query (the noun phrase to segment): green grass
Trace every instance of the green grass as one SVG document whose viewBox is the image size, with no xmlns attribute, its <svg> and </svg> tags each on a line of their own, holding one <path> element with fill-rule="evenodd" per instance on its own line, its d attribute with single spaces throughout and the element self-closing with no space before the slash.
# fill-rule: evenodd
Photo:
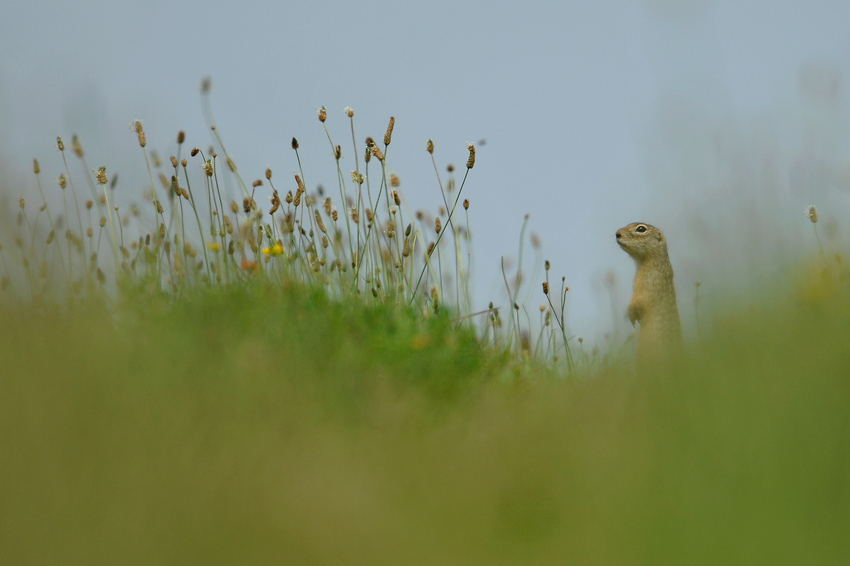
<svg viewBox="0 0 850 566">
<path fill-rule="evenodd" d="M 780 301 L 717 319 L 712 335 L 666 371 L 640 376 L 621 366 L 579 378 L 505 371 L 510 362 L 445 316 L 424 319 L 408 310 L 332 300 L 315 288 L 258 286 L 206 291 L 172 304 L 159 295 L 130 290 L 121 306 L 108 309 L 95 300 L 66 312 L 6 311 L 0 335 L 0 359 L 5 360 L 0 394 L 0 550 L 6 564 L 224 564 L 228 563 L 359 564 L 844 564 L 850 554 L 850 348 L 850 301 L 846 290 L 817 281 Z"/>
</svg>

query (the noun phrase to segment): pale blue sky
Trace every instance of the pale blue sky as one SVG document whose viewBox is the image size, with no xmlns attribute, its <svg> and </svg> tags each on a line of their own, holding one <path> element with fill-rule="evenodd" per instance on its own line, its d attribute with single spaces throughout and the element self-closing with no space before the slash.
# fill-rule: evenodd
<svg viewBox="0 0 850 566">
<path fill-rule="evenodd" d="M 802 212 L 806 204 L 821 205 L 824 219 L 846 243 L 850 162 L 846 92 L 850 58 L 850 3 L 838 1 L 732 0 L 573 2 L 338 2 L 45 2 L 9 2 L 0 23 L 0 162 L 15 169 L 4 177 L 25 179 L 33 156 L 51 178 L 61 171 L 55 136 L 81 135 L 91 166 L 104 164 L 141 188 L 146 178 L 129 121 L 143 119 L 150 147 L 169 156 L 177 130 L 186 130 L 189 144 L 209 145 L 196 90 L 202 75 L 213 77 L 212 100 L 218 126 L 245 177 L 257 178 L 269 164 L 281 178 L 297 167 L 288 140 L 299 138 L 308 184 L 336 187 L 332 158 L 314 111 L 326 105 L 331 133 L 343 145 L 344 167 L 354 169 L 344 107 L 354 107 L 358 138 L 382 136 L 389 115 L 397 117 L 389 166 L 399 173 L 406 196 L 417 207 L 435 208 L 441 200 L 424 142 L 433 137 L 439 164 L 466 162 L 465 142 L 486 139 L 466 188 L 474 237 L 476 306 L 504 302 L 498 257 L 515 255 L 524 213 L 531 213 L 529 229 L 540 236 L 555 277 L 568 277 L 572 331 L 588 335 L 611 329 L 612 313 L 602 282 L 610 269 L 619 276 L 617 321 L 621 325 L 634 265 L 613 241 L 615 229 L 638 219 L 661 226 L 669 238 L 683 315 L 689 316 L 695 280 L 703 280 L 702 293 L 747 286 L 749 263 L 797 242 L 809 249 L 814 243 Z M 535 272 L 530 308 L 542 302 Z"/>
</svg>

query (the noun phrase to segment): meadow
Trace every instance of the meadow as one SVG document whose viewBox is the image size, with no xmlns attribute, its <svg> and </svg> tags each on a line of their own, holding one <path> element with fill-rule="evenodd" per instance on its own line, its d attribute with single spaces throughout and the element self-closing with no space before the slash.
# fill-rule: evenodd
<svg viewBox="0 0 850 566">
<path fill-rule="evenodd" d="M 340 147 L 327 135 L 340 186 L 321 195 L 303 185 L 304 173 L 281 182 L 271 173 L 246 182 L 220 139 L 211 150 L 189 149 L 180 133 L 177 155 L 164 161 L 147 149 L 142 124 L 132 125 L 151 188 L 139 208 L 116 209 L 108 170 L 83 166 L 89 177 L 67 174 L 49 188 L 35 162 L 31 190 L 7 215 L 0 237 L 3 293 L 0 302 L 0 555 L 6 564 L 843 564 L 850 558 L 850 287 L 840 250 L 823 250 L 813 258 L 792 258 L 787 278 L 756 302 L 730 302 L 682 354 L 654 372 L 636 372 L 628 349 L 615 345 L 594 354 L 563 329 L 563 282 L 553 278 L 538 321 L 516 303 L 522 274 L 504 273 L 508 308 L 472 312 L 468 295 L 469 228 L 462 188 L 474 179 L 475 149 L 470 145 L 466 166 L 445 175 L 434 161 L 439 214 L 411 211 L 389 168 L 393 121 L 382 140 L 357 144 L 351 111 L 352 148 L 362 159 L 350 174 L 339 167 Z M 73 140 L 62 156 L 86 162 L 81 140 Z M 434 158 L 430 141 L 422 156 Z"/>
</svg>

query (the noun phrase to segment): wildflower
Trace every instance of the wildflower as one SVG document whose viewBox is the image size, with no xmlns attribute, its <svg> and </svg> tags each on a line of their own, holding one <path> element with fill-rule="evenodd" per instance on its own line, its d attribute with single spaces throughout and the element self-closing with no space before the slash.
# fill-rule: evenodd
<svg viewBox="0 0 850 566">
<path fill-rule="evenodd" d="M 472 169 L 474 165 L 475 161 L 475 147 L 473 143 L 468 143 L 467 148 L 469 152 L 469 157 L 466 165 L 468 169 Z"/>
<path fill-rule="evenodd" d="M 247 271 L 251 274 L 255 274 L 259 272 L 260 268 L 256 261 L 247 259 L 248 258 L 243 258 L 241 262 L 241 268 Z"/>
<path fill-rule="evenodd" d="M 96 177 L 98 184 L 105 185 L 108 181 L 106 173 L 106 169 L 105 166 L 102 166 L 97 169 L 96 173 Z M 59 177 L 64 179 L 64 176 Z M 62 183 L 59 184 L 62 185 Z"/>
<path fill-rule="evenodd" d="M 345 107 L 344 110 L 345 114 L 350 118 L 353 118 L 354 114 L 354 112 L 352 108 L 350 107 Z"/>
<path fill-rule="evenodd" d="M 351 170 L 351 177 L 354 182 L 359 184 L 363 184 L 365 182 L 365 178 L 366 178 L 363 174 L 358 171 Z"/>
<path fill-rule="evenodd" d="M 314 210 L 314 214 L 317 225 L 322 232 L 326 234 L 327 230 L 325 225 L 320 215 L 319 209 L 315 209 L 317 210 Z"/>
<path fill-rule="evenodd" d="M 394 127 L 395 122 L 395 118 L 391 116 L 389 122 L 384 138 L 384 145 L 387 146 L 391 144 L 391 138 Z"/>
<path fill-rule="evenodd" d="M 146 145 L 146 141 L 145 134 L 143 129 L 141 120 L 135 119 L 130 124 L 130 129 L 137 133 L 139 144 L 143 149 Z"/>
<path fill-rule="evenodd" d="M 263 253 L 273 256 L 278 256 L 283 254 L 287 251 L 283 247 L 279 241 L 272 246 L 263 248 Z"/>
<path fill-rule="evenodd" d="M 324 123 L 325 122 L 327 117 L 327 113 L 326 108 L 323 106 L 318 109 L 318 117 L 320 121 Z"/>
<path fill-rule="evenodd" d="M 806 207 L 805 212 L 806 217 L 810 219 L 812 223 L 817 223 L 818 219 L 817 208 L 813 205 L 809 205 L 811 206 Z"/>
<path fill-rule="evenodd" d="M 207 245 L 208 249 L 209 249 L 215 252 L 219 251 L 221 248 L 220 244 L 217 242 L 208 242 Z"/>
<path fill-rule="evenodd" d="M 80 142 L 76 134 L 72 134 L 72 147 L 75 154 L 80 158 L 84 157 L 84 152 Z"/>
<path fill-rule="evenodd" d="M 214 172 L 214 168 L 213 165 L 212 160 L 207 160 L 206 162 L 205 160 L 201 166 L 207 176 L 209 177 L 213 176 Z"/>
</svg>

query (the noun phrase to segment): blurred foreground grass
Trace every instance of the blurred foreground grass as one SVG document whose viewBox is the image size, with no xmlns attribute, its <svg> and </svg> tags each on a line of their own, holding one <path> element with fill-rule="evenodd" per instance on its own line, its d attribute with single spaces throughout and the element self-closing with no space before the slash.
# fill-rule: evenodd
<svg viewBox="0 0 850 566">
<path fill-rule="evenodd" d="M 667 372 L 635 376 L 625 364 L 573 379 L 504 370 L 507 360 L 444 315 L 425 319 L 401 309 L 328 299 L 322 290 L 296 285 L 202 289 L 178 303 L 145 291 L 129 291 L 117 307 L 106 309 L 96 298 L 55 313 L 27 306 L 0 310 L 0 563 L 12 564 L 847 564 L 850 556 L 850 305 L 845 283 L 815 279 L 765 305 L 734 310 L 715 321 L 712 334 Z"/>
</svg>

